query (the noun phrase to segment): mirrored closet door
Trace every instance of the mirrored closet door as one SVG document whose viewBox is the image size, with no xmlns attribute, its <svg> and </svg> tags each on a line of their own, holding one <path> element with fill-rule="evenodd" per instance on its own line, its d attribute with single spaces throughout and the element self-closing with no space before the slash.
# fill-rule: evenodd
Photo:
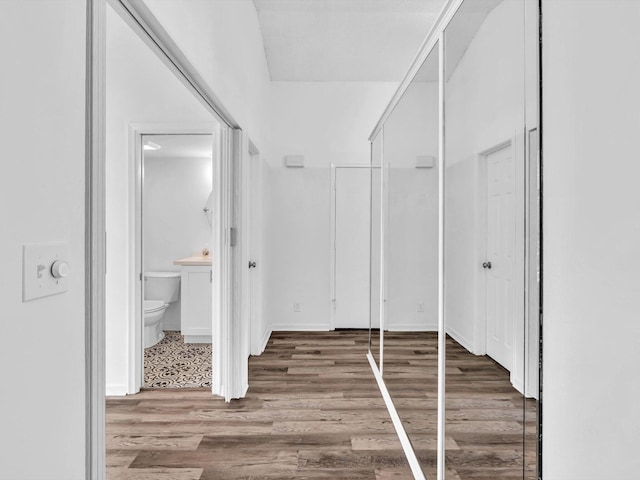
<svg viewBox="0 0 640 480">
<path fill-rule="evenodd" d="M 436 44 L 385 123 L 383 170 L 387 175 L 383 197 L 387 204 L 384 257 L 385 271 L 385 318 L 383 379 L 400 418 L 425 472 L 435 475 L 437 443 L 437 419 L 438 259 L 438 104 L 438 45 Z"/>
<path fill-rule="evenodd" d="M 372 329 L 372 350 L 394 409 L 399 417 L 419 467 L 425 478 L 452 479 L 493 478 L 536 479 L 537 443 L 539 312 L 539 163 L 537 2 L 526 0 L 467 0 L 450 2 L 418 55 L 425 62 L 411 69 L 375 131 L 372 147 L 372 173 L 377 188 L 372 188 L 372 214 L 381 220 L 381 228 L 372 228 L 372 326 L 380 324 L 380 329 Z M 445 346 L 438 362 L 438 338 Z M 438 174 L 443 174 L 443 189 L 438 191 Z M 438 261 L 444 261 L 442 276 L 438 273 Z M 438 379 L 444 379 L 444 388 L 438 391 Z"/>
<path fill-rule="evenodd" d="M 370 210 L 371 218 L 370 224 L 371 234 L 370 254 L 371 258 L 370 275 L 370 336 L 369 349 L 377 367 L 381 372 L 381 337 L 383 333 L 381 328 L 382 316 L 382 226 L 382 155 L 383 131 L 381 130 L 376 136 L 371 145 L 371 206 Z"/>
<path fill-rule="evenodd" d="M 466 0 L 461 5 L 444 31 L 444 112 L 445 122 L 444 277 L 446 352 L 446 478 L 456 479 L 475 478 L 492 473 L 493 477 L 521 478 L 525 469 L 524 453 L 525 397 L 525 210 L 526 133 L 525 102 L 525 2 L 521 0 L 487 0 L 479 2 Z"/>
</svg>

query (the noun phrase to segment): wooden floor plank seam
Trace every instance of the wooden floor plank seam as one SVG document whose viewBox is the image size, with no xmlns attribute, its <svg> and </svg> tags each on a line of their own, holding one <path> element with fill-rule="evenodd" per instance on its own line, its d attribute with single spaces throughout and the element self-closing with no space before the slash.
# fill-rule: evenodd
<svg viewBox="0 0 640 480">
<path fill-rule="evenodd" d="M 106 405 L 107 480 L 144 480 L 341 479 L 401 480 L 413 478 L 367 360 L 368 331 L 347 331 L 329 332 L 274 332 L 263 355 L 249 358 L 249 388 L 246 398 L 228 403 L 211 395 L 210 389 L 186 389 L 144 390 L 134 396 L 107 398 Z M 481 478 L 518 479 L 513 462 L 521 462 L 522 454 L 517 445 L 523 422 L 516 412 L 519 404 L 504 371 L 493 366 L 484 367 L 452 344 L 451 376 L 446 380 L 450 395 L 448 401 L 446 450 L 449 464 L 447 480 Z M 428 338 L 386 334 L 390 342 L 385 354 L 390 392 L 425 470 L 430 473 L 435 468 L 437 391 L 429 387 L 435 381 L 436 351 Z"/>
</svg>

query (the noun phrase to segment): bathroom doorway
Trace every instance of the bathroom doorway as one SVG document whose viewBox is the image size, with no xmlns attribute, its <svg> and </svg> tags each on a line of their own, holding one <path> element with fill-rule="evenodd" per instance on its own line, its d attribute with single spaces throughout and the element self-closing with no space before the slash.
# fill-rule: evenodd
<svg viewBox="0 0 640 480">
<path fill-rule="evenodd" d="M 136 244 L 140 291 L 136 298 L 136 309 L 139 322 L 141 340 L 136 357 L 141 358 L 141 386 L 145 388 L 187 388 L 212 386 L 213 273 L 212 269 L 213 209 L 213 186 L 214 136 L 210 133 L 145 133 L 140 135 L 140 157 L 136 223 Z"/>
</svg>

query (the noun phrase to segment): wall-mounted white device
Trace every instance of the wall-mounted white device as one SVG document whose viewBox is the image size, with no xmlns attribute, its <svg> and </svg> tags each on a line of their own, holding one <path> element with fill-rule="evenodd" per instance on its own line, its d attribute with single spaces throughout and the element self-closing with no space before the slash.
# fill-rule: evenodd
<svg viewBox="0 0 640 480">
<path fill-rule="evenodd" d="M 70 272 L 68 260 L 68 247 L 66 242 L 51 242 L 50 243 L 28 244 L 23 245 L 23 302 L 64 292 L 68 290 L 68 282 L 67 278 Z"/>
<path fill-rule="evenodd" d="M 288 155 L 284 157 L 286 167 L 293 168 L 300 168 L 304 167 L 304 156 L 302 155 Z"/>
<path fill-rule="evenodd" d="M 428 155 L 421 155 L 416 157 L 416 168 L 433 168 L 436 162 L 436 157 Z"/>
</svg>

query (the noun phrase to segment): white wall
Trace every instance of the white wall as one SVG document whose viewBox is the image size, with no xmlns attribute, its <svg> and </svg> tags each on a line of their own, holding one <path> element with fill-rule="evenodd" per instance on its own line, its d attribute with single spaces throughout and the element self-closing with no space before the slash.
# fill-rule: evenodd
<svg viewBox="0 0 640 480">
<path fill-rule="evenodd" d="M 480 153 L 506 141 L 515 141 L 516 181 L 516 212 L 523 212 L 523 170 L 524 74 L 523 41 L 522 28 L 523 16 L 522 1 L 504 1 L 490 12 L 445 85 L 445 169 L 445 315 L 447 332 L 468 349 L 476 353 L 484 353 L 484 331 L 476 320 L 483 302 L 477 289 L 483 272 L 480 264 L 486 260 L 481 238 L 485 233 L 483 200 L 486 195 L 482 181 L 483 171 L 479 158 Z M 516 245 L 522 245 L 522 222 L 517 222 Z M 518 248 L 519 255 L 515 260 L 516 268 L 523 268 L 523 250 Z M 520 283 L 513 288 L 519 292 L 525 287 Z M 524 313 L 522 305 L 516 305 L 515 311 Z M 522 274 L 515 274 L 514 278 L 520 282 Z"/>
<path fill-rule="evenodd" d="M 85 478 L 85 284 L 84 257 L 85 223 L 85 104 L 86 4 L 76 1 L 26 2 L 22 0 L 0 1 L 0 53 L 3 73 L 0 82 L 0 128 L 3 140 L 2 173 L 0 177 L 0 213 L 4 226 L 0 239 L 0 249 L 4 270 L 0 283 L 3 307 L 2 322 L 3 345 L 0 351 L 3 373 L 2 408 L 0 412 L 0 478 L 10 480 L 58 479 L 80 480 Z M 22 303 L 22 247 L 25 243 L 63 241 L 68 243 L 70 274 L 68 291 L 62 294 Z"/>
<path fill-rule="evenodd" d="M 638 478 L 640 463 L 637 448 L 640 443 L 640 376 L 637 371 L 640 364 L 640 319 L 638 297 L 640 290 L 640 222 L 638 218 L 640 165 L 637 152 L 640 127 L 640 64 L 637 59 L 637 47 L 640 43 L 640 3 L 621 0 L 566 1 L 544 0 L 543 5 L 543 70 L 544 254 L 543 473 L 546 480 L 599 480 L 605 478 L 627 480 Z"/>
<path fill-rule="evenodd" d="M 180 267 L 173 264 L 174 260 L 187 257 L 193 254 L 200 254 L 205 247 L 211 250 L 212 227 L 203 211 L 212 188 L 212 158 L 150 158 L 145 155 L 144 166 L 143 211 L 143 229 L 144 271 L 180 271 Z M 180 300 L 170 305 L 163 315 L 161 327 L 165 330 L 180 330 Z"/>
<path fill-rule="evenodd" d="M 397 85 L 389 83 L 309 83 L 273 82 L 272 87 L 271 127 L 273 148 L 269 157 L 270 165 L 269 227 L 265 240 L 265 256 L 269 258 L 270 266 L 265 284 L 266 312 L 273 321 L 274 330 L 300 329 L 305 330 L 324 330 L 329 328 L 330 298 L 330 164 L 368 164 L 370 155 L 370 145 L 367 139 Z M 304 155 L 305 168 L 285 168 L 282 157 L 291 154 Z M 301 304 L 301 312 L 293 312 L 293 302 Z"/>
<path fill-rule="evenodd" d="M 185 9 L 183 0 L 144 0 L 150 10 L 207 83 L 211 89 L 264 156 L 268 154 L 270 113 L 267 108 L 270 88 L 269 75 L 258 17 L 252 0 L 189 0 L 189 7 Z"/>
<path fill-rule="evenodd" d="M 270 167 L 265 177 L 270 185 L 263 198 L 268 229 L 264 237 L 264 259 L 261 263 L 264 282 L 264 318 L 276 328 L 327 329 L 329 324 L 329 247 L 330 163 L 367 163 L 369 159 L 368 136 L 396 87 L 397 83 L 316 83 L 270 82 L 257 12 L 251 0 L 193 0 L 186 10 L 180 0 L 146 0 L 146 4 L 226 108 L 255 143 Z M 305 154 L 305 169 L 295 171 L 283 168 L 282 157 L 289 154 Z M 293 314 L 293 301 L 302 304 L 302 312 Z"/>
<path fill-rule="evenodd" d="M 436 161 L 438 154 L 438 84 L 433 82 L 415 82 L 409 87 L 384 126 L 384 163 L 388 168 L 388 191 L 386 195 L 388 202 L 386 257 L 386 314 L 385 329 L 414 331 L 437 330 L 438 288 L 438 178 Z M 417 156 L 430 156 L 434 158 L 434 168 L 416 168 Z M 423 305 L 420 313 L 419 304 Z"/>
<path fill-rule="evenodd" d="M 134 169 L 129 149 L 129 125 L 134 124 L 196 124 L 212 122 L 212 117 L 196 99 L 111 8 L 107 8 L 107 101 L 106 188 L 107 203 L 106 210 L 107 251 L 106 304 L 106 374 L 107 394 L 125 394 L 129 388 L 129 323 L 135 314 L 134 307 L 134 293 L 135 277 L 132 273 L 134 259 L 130 254 L 131 243 L 134 236 L 135 223 L 131 215 L 131 206 L 134 201 L 133 179 Z"/>
<path fill-rule="evenodd" d="M 271 93 L 271 86 L 260 26 L 254 5 L 251 0 L 194 0 L 189 2 L 189 8 L 185 8 L 183 0 L 144 0 L 150 10 L 207 84 L 210 89 L 258 149 L 263 163 L 271 154 L 270 125 L 274 120 L 268 107 Z M 269 251 L 264 250 L 254 275 L 259 277 L 264 283 L 268 282 L 268 272 L 271 264 Z M 264 322 L 261 326 L 263 337 L 271 332 L 271 319 L 265 312 L 265 306 L 270 300 L 263 295 L 264 302 L 259 305 L 259 317 Z M 267 193 L 261 199 L 265 229 L 271 228 L 268 215 Z M 264 172 L 264 181 L 268 183 L 269 174 Z M 245 151 L 245 159 L 249 162 L 249 154 Z"/>
</svg>

